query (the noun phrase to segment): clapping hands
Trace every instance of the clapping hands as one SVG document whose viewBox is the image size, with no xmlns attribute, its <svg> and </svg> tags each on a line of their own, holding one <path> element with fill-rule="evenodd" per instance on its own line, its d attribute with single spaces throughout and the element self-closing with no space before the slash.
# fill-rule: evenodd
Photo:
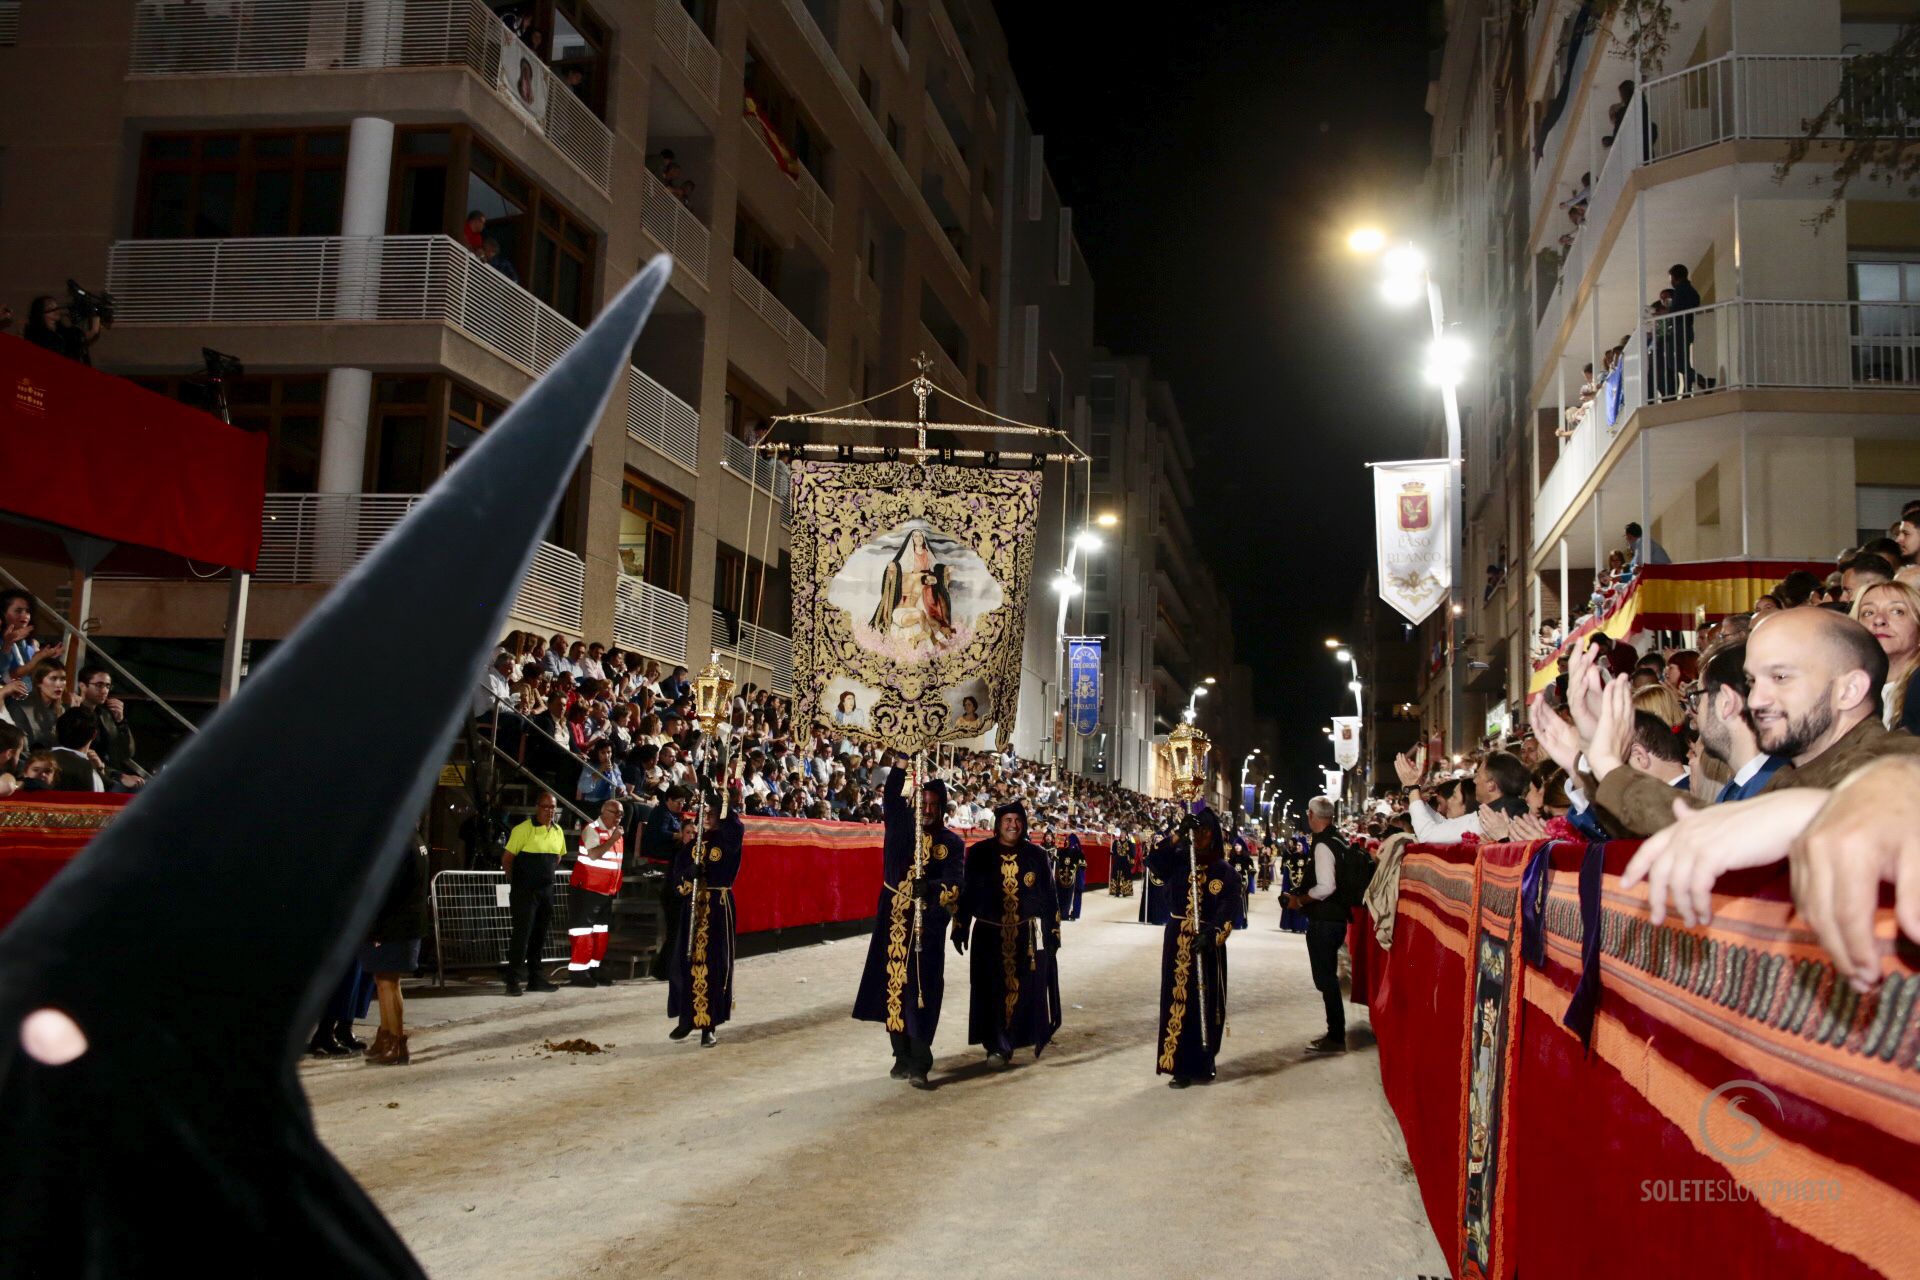
<svg viewBox="0 0 1920 1280">
<path fill-rule="evenodd" d="M 1425 776 L 1427 756 L 1425 746 L 1416 746 L 1405 753 L 1395 756 L 1394 762 L 1396 773 L 1404 787 L 1417 786 Z"/>
</svg>

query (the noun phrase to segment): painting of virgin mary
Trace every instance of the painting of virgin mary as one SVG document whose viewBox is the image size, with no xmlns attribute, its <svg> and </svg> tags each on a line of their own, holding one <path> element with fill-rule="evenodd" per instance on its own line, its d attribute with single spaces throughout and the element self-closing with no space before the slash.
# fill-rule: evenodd
<svg viewBox="0 0 1920 1280">
<path fill-rule="evenodd" d="M 917 664 L 966 646 L 979 617 L 1002 604 L 1004 592 L 975 552 L 959 540 L 918 519 L 907 521 L 861 546 L 837 574 L 829 591 L 830 601 L 850 614 L 856 641 L 870 651 L 897 661 Z"/>
</svg>

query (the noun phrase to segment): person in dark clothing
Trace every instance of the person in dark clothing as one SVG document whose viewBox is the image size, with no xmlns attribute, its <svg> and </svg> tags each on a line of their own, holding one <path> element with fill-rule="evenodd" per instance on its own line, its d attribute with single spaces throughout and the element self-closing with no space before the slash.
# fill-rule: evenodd
<svg viewBox="0 0 1920 1280">
<path fill-rule="evenodd" d="M 410 1057 L 404 1022 L 400 981 L 418 970 L 422 939 L 428 930 L 428 851 L 417 830 L 408 837 L 406 854 L 399 865 L 360 954 L 361 969 L 372 974 L 380 1019 L 374 1042 L 366 1051 L 367 1061 L 376 1065 L 408 1065 Z"/>
<path fill-rule="evenodd" d="M 1206 810 L 1183 819 L 1176 833 L 1164 839 L 1148 857 L 1148 867 L 1168 885 L 1171 906 L 1164 937 L 1160 991 L 1157 1073 L 1171 1075 L 1170 1087 L 1180 1089 L 1214 1080 L 1216 1057 L 1225 1035 L 1227 991 L 1226 939 L 1233 930 L 1242 888 L 1239 876 L 1224 856 L 1218 814 Z"/>
<path fill-rule="evenodd" d="M 969 1042 L 983 1047 L 991 1067 L 1006 1068 L 1015 1049 L 1031 1045 L 1037 1060 L 1061 1024 L 1057 958 L 1061 937 L 1058 894 L 1052 867 L 1044 851 L 1029 840 L 1025 807 L 1017 801 L 995 809 L 995 834 L 968 849 L 962 892 L 951 932 L 956 951 L 965 956 L 971 944 Z"/>
<path fill-rule="evenodd" d="M 91 366 L 90 348 L 102 335 L 101 320 L 96 316 L 90 317 L 83 326 L 71 323 L 68 307 L 52 295 L 40 295 L 32 301 L 27 322 L 21 334 L 25 339 L 68 359 Z"/>
<path fill-rule="evenodd" d="M 704 833 L 693 820 L 681 827 L 688 837 L 679 843 L 667 878 L 678 918 L 670 967 L 667 1013 L 677 1021 L 668 1038 L 678 1042 L 698 1028 L 703 1049 L 716 1044 L 718 1028 L 730 1019 L 737 926 L 732 891 L 742 863 L 744 829 L 735 794 L 723 805 L 721 793 L 708 787 L 703 803 Z"/>
<path fill-rule="evenodd" d="M 650 963 L 650 974 L 655 980 L 667 981 L 677 941 L 677 927 L 682 905 L 680 894 L 672 881 L 670 873 L 673 862 L 682 847 L 691 844 L 696 834 L 691 824 L 683 820 L 690 793 L 682 786 L 669 790 L 663 803 L 656 806 L 642 831 L 640 850 L 642 859 L 661 872 L 658 897 L 662 918 L 662 934 L 659 947 Z"/>
<path fill-rule="evenodd" d="M 1322 996 L 1326 1011 L 1327 1033 L 1306 1046 L 1313 1053 L 1340 1053 L 1346 1049 L 1343 999 L 1338 976 L 1338 955 L 1345 942 L 1350 913 L 1335 891 L 1338 861 L 1346 847 L 1333 829 L 1334 803 L 1320 795 L 1308 802 L 1308 822 L 1311 834 L 1310 878 L 1304 889 L 1291 895 L 1288 904 L 1307 913 L 1306 939 L 1314 984 Z"/>
<path fill-rule="evenodd" d="M 1676 317 L 1671 322 L 1672 360 L 1676 381 L 1681 383 L 1681 389 L 1687 392 L 1712 389 L 1717 383 L 1714 379 L 1702 376 L 1692 365 L 1692 349 L 1695 333 L 1695 317 L 1692 313 L 1702 306 L 1701 296 L 1689 278 L 1689 268 L 1684 264 L 1674 264 L 1669 271 L 1671 301 L 1667 310 Z"/>
</svg>

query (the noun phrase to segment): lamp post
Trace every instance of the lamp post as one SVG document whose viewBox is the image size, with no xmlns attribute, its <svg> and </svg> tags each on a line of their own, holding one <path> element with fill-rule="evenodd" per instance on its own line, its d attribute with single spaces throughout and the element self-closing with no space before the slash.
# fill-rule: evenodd
<svg viewBox="0 0 1920 1280">
<path fill-rule="evenodd" d="M 1188 724 L 1194 723 L 1197 712 L 1197 699 L 1208 695 L 1211 686 L 1216 683 L 1216 678 L 1208 675 L 1200 685 L 1195 687 L 1190 696 L 1189 703 L 1183 714 L 1184 721 Z"/>
<path fill-rule="evenodd" d="M 1065 630 L 1070 602 L 1083 588 L 1073 574 L 1080 553 L 1094 554 L 1104 545 L 1099 535 L 1090 529 L 1083 529 L 1070 541 L 1064 569 L 1054 578 L 1054 588 L 1059 598 L 1056 626 L 1056 686 L 1061 727 L 1059 745 L 1053 749 L 1056 769 L 1064 767 L 1069 701 L 1066 688 L 1066 643 Z M 1118 518 L 1103 512 L 1099 522 L 1109 528 Z"/>
<path fill-rule="evenodd" d="M 1392 305 L 1405 306 L 1426 298 L 1433 337 L 1425 370 L 1426 378 L 1441 389 L 1447 441 L 1450 579 L 1448 626 L 1450 658 L 1447 690 L 1449 739 L 1455 747 L 1466 741 L 1463 688 L 1465 611 L 1461 601 L 1465 598 L 1464 507 L 1461 431 L 1457 389 L 1469 353 L 1463 340 L 1447 333 L 1440 286 L 1430 273 L 1425 255 L 1409 242 L 1386 251 L 1383 260 L 1387 273 L 1381 287 L 1383 296 Z M 1386 248 L 1387 236 L 1377 228 L 1361 227 L 1349 234 L 1347 244 L 1356 253 L 1370 257 Z"/>
<path fill-rule="evenodd" d="M 1245 812 L 1244 793 L 1247 782 L 1247 776 L 1254 758 L 1261 754 L 1261 749 L 1257 747 L 1249 752 L 1244 759 L 1240 777 L 1240 786 L 1235 798 L 1235 811 L 1240 812 Z"/>
</svg>

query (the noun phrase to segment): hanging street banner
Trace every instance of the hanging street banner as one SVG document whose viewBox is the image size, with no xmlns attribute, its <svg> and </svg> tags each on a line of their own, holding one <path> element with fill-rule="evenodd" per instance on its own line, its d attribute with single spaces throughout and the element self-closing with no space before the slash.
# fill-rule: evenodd
<svg viewBox="0 0 1920 1280">
<path fill-rule="evenodd" d="M 942 742 L 970 740 L 994 728 L 1003 747 L 1013 731 L 1041 474 L 895 462 L 853 463 L 801 461 L 794 463 L 792 487 L 793 675 L 798 717 L 854 739 L 912 754 Z"/>
<path fill-rule="evenodd" d="M 1324 791 L 1327 798 L 1337 801 L 1341 798 L 1343 791 L 1343 775 L 1341 771 L 1337 770 L 1323 770 L 1323 779 Z"/>
<path fill-rule="evenodd" d="M 1101 699 L 1102 637 L 1083 637 L 1067 638 L 1069 709 L 1070 719 L 1074 732 L 1086 737 L 1097 731 Z"/>
<path fill-rule="evenodd" d="M 1450 584 L 1448 532 L 1449 466 L 1445 459 L 1374 464 L 1373 473 L 1376 503 L 1379 590 L 1381 598 L 1413 624 L 1423 622 L 1443 600 Z"/>
<path fill-rule="evenodd" d="M 1359 763 L 1360 716 L 1339 716 L 1332 719 L 1335 760 L 1342 770 L 1351 770 Z"/>
</svg>

